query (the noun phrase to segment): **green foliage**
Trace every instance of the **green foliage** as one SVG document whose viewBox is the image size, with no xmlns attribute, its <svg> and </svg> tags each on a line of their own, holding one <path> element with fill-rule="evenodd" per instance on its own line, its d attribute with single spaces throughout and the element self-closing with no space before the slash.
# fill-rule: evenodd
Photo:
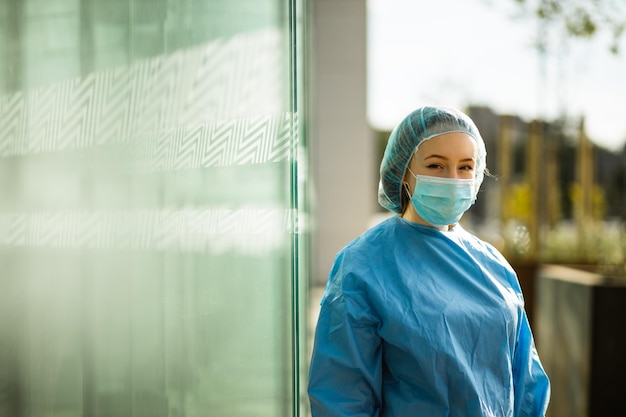
<svg viewBox="0 0 626 417">
<path fill-rule="evenodd" d="M 611 39 L 608 49 L 616 55 L 619 51 L 619 44 L 626 28 L 626 2 L 620 0 L 513 0 L 524 14 L 538 20 L 542 27 L 542 34 L 537 41 L 537 46 L 542 49 L 547 48 L 548 38 L 548 32 L 554 32 L 563 35 L 567 38 L 591 38 L 602 32 L 610 33 Z"/>
<path fill-rule="evenodd" d="M 580 8 L 576 8 L 570 16 L 565 16 L 565 25 L 569 33 L 578 37 L 592 37 L 596 32 L 597 26 L 592 17 L 587 10 Z"/>
<path fill-rule="evenodd" d="M 517 219 L 512 219 L 504 225 L 499 241 L 485 236 L 485 239 L 499 247 L 507 259 L 513 262 L 528 261 L 555 264 L 586 265 L 604 268 L 606 272 L 616 276 L 626 277 L 626 232 L 625 225 L 613 222 L 590 220 L 583 225 L 578 225 L 569 221 L 564 221 L 551 228 L 543 228 L 540 234 L 540 242 L 536 242 L 539 251 L 534 255 L 529 250 L 533 244 L 530 232 L 525 222 Z"/>
</svg>

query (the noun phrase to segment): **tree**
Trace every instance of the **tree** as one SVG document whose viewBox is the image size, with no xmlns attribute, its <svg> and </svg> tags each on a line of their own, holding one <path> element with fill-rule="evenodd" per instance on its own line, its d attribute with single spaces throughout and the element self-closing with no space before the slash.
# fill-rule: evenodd
<svg viewBox="0 0 626 417">
<path fill-rule="evenodd" d="M 619 43 L 626 30 L 626 2 L 622 0 L 514 0 L 524 14 L 531 16 L 539 21 L 542 31 L 537 42 L 537 47 L 544 51 L 548 46 L 549 41 L 548 31 L 552 31 L 570 38 L 590 38 L 607 31 L 611 38 L 609 46 L 610 51 L 616 55 L 619 51 Z"/>
</svg>

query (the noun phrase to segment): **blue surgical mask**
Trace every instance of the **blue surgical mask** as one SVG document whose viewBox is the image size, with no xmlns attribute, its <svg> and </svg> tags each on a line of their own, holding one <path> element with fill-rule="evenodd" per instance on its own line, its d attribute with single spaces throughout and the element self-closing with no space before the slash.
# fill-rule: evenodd
<svg viewBox="0 0 626 417">
<path fill-rule="evenodd" d="M 411 172 L 415 176 L 416 180 L 414 191 L 411 197 L 411 201 L 417 212 L 422 219 L 434 226 L 445 226 L 454 224 L 458 222 L 464 213 L 475 202 L 474 179 L 464 179 L 448 178 L 420 175 L 416 175 Z"/>
</svg>

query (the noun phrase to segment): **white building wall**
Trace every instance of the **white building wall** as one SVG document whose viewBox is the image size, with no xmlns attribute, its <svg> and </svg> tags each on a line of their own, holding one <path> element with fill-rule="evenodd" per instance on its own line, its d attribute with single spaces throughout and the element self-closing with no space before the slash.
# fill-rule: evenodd
<svg viewBox="0 0 626 417">
<path fill-rule="evenodd" d="M 377 210 L 376 196 L 378 180 L 378 163 L 376 159 L 373 135 L 367 121 L 367 102 L 366 55 L 367 33 L 367 0 L 314 0 L 313 39 L 312 104 L 311 148 L 314 180 L 314 195 L 313 209 L 316 217 L 314 239 L 313 283 L 324 285 L 336 253 L 347 243 L 366 230 L 373 213 Z"/>
</svg>

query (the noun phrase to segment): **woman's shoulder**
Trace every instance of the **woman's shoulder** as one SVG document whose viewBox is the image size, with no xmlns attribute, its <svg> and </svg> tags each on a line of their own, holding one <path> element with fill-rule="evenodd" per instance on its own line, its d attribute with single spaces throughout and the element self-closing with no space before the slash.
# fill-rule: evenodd
<svg viewBox="0 0 626 417">
<path fill-rule="evenodd" d="M 397 242 L 397 236 L 400 231 L 401 225 L 398 220 L 398 216 L 392 216 L 376 223 L 346 245 L 340 250 L 339 254 L 349 254 L 352 256 L 364 255 L 363 256 L 371 255 L 372 252 L 385 249 L 388 250 Z"/>
<path fill-rule="evenodd" d="M 339 251 L 335 257 L 334 263 L 330 273 L 330 280 L 342 281 L 345 285 L 345 280 L 352 282 L 375 279 L 373 275 L 379 269 L 380 257 L 379 255 L 384 252 L 393 251 L 393 247 L 396 243 L 396 240 L 392 238 L 396 226 L 394 218 L 389 218 L 378 223 L 367 230 L 346 245 Z"/>
<path fill-rule="evenodd" d="M 344 249 L 353 247 L 358 245 L 372 240 L 381 233 L 385 232 L 387 222 L 390 220 L 386 219 L 379 222 L 377 222 L 373 225 L 369 225 L 362 233 L 357 236 L 350 242 L 344 247 Z"/>
<path fill-rule="evenodd" d="M 501 267 L 509 271 L 514 274 L 514 272 L 510 264 L 501 252 L 493 244 L 473 233 L 461 228 L 460 232 L 464 240 L 468 241 L 472 248 L 483 255 L 483 261 L 488 261 Z"/>
</svg>

